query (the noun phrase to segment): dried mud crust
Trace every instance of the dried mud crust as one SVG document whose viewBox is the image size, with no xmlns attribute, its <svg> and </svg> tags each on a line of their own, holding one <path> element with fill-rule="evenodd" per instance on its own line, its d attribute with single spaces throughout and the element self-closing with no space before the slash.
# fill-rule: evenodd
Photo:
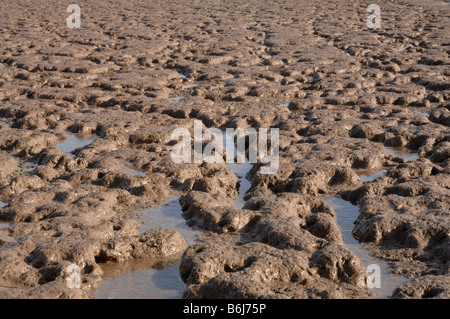
<svg viewBox="0 0 450 319">
<path fill-rule="evenodd" d="M 172 259 L 182 254 L 180 273 L 187 286 L 183 297 L 270 298 L 371 298 L 371 291 L 365 286 L 366 271 L 356 256 L 345 247 L 333 210 L 319 196 L 338 193 L 361 207 L 353 232 L 376 255 L 389 261 L 393 271 L 413 278 L 393 293 L 394 298 L 449 298 L 449 172 L 450 166 L 449 5 L 381 1 L 382 29 L 369 31 L 365 24 L 369 2 L 333 1 L 227 1 L 192 2 L 90 1 L 82 4 L 82 29 L 66 28 L 67 6 L 59 1 L 19 0 L 5 4 L 0 14 L 2 41 L 0 48 L 0 201 L 9 204 L 0 210 L 0 219 L 11 224 L 0 228 L 0 298 L 87 298 L 103 278 L 99 263 L 147 257 Z M 227 165 L 174 164 L 170 157 L 172 130 L 182 127 L 192 130 L 194 118 L 202 121 L 205 127 L 280 128 L 280 167 L 275 175 L 260 175 L 256 164 L 247 176 L 251 183 L 243 209 L 234 208 L 239 182 Z M 175 230 L 157 228 L 139 236 L 137 223 L 129 219 L 138 211 L 161 202 L 176 194 L 182 194 L 180 201 L 188 224 L 210 231 L 197 245 L 189 247 Z M 55 146 L 72 134 L 98 137 L 89 145 L 73 151 L 74 157 L 63 153 Z M 82 267 L 83 289 L 69 289 L 66 284 L 67 266 L 74 263 Z M 422 160 L 409 162 L 388 152 L 384 146 L 403 146 L 418 152 Z M 367 183 L 358 176 L 361 170 L 378 170 L 387 169 L 386 176 Z M 120 172 L 127 167 L 144 172 L 143 176 Z"/>
</svg>

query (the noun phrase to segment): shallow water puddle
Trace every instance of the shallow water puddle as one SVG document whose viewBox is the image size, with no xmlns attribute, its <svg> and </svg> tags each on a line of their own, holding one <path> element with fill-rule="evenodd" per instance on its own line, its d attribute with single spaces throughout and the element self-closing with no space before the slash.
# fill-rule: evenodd
<svg viewBox="0 0 450 319">
<path fill-rule="evenodd" d="M 245 163 L 241 164 L 230 163 L 229 165 L 228 163 L 228 168 L 232 170 L 237 177 L 239 181 L 239 186 L 238 195 L 235 200 L 234 203 L 234 207 L 237 209 L 242 209 L 245 203 L 244 197 L 246 192 L 250 189 L 251 185 L 250 181 L 246 178 L 245 177 L 248 172 L 252 167 L 253 166 L 249 163 Z"/>
<path fill-rule="evenodd" d="M 142 211 L 137 212 L 138 214 L 142 214 L 142 216 L 135 219 L 142 224 L 138 232 L 142 234 L 153 228 L 171 228 L 177 230 L 186 241 L 187 245 L 191 245 L 195 244 L 197 235 L 201 233 L 201 231 L 196 230 L 188 226 L 185 219 L 183 218 L 182 213 L 181 206 L 179 202 L 179 196 L 173 196 L 164 203 Z"/>
<path fill-rule="evenodd" d="M 419 156 L 417 151 L 414 151 L 402 146 L 393 147 L 387 146 L 385 146 L 386 149 L 388 153 L 397 157 L 403 158 L 407 161 L 414 161 L 420 159 L 420 156 Z"/>
<path fill-rule="evenodd" d="M 369 182 L 374 181 L 376 178 L 381 177 L 386 175 L 387 170 L 377 170 L 377 171 L 370 169 L 365 169 L 367 170 L 362 170 L 358 171 L 358 174 L 361 180 L 365 182 Z"/>
<path fill-rule="evenodd" d="M 146 176 L 146 174 L 144 172 L 129 168 L 126 168 L 120 171 L 122 173 L 137 175 L 140 176 Z"/>
<path fill-rule="evenodd" d="M 23 159 L 20 158 L 14 155 L 12 155 L 13 159 L 16 161 L 19 166 L 21 170 L 25 171 L 27 173 L 32 173 L 38 166 L 38 164 L 29 160 Z"/>
<path fill-rule="evenodd" d="M 95 297 L 102 299 L 126 298 L 139 299 L 181 298 L 185 285 L 179 274 L 179 259 L 168 261 L 155 261 L 155 259 L 144 259 L 119 263 L 101 264 L 104 274 L 104 279 L 95 293 Z M 183 236 L 188 246 L 196 243 L 197 236 L 203 232 L 189 227 L 182 215 L 181 207 L 178 196 L 174 196 L 162 204 L 138 212 L 141 216 L 135 219 L 142 224 L 138 232 L 142 234 L 151 229 L 156 227 L 171 228 L 176 230 Z M 245 205 L 244 195 L 251 185 L 245 177 L 252 166 L 247 160 L 241 164 L 235 163 L 234 159 L 237 152 L 233 135 L 224 132 L 223 139 L 225 149 L 230 158 L 228 166 L 236 175 L 240 183 L 238 195 L 235 200 L 235 208 L 240 209 Z M 130 173 L 143 173 L 132 169 L 125 169 L 121 172 Z"/>
<path fill-rule="evenodd" d="M 97 137 L 97 136 L 85 138 L 76 136 L 77 135 L 71 135 L 70 137 L 63 141 L 56 144 L 55 147 L 57 148 L 63 153 L 73 158 L 77 157 L 72 153 L 72 152 L 79 148 L 86 146 L 90 144 L 99 137 Z"/>
<path fill-rule="evenodd" d="M 10 223 L 8 222 L 0 221 L 0 229 L 8 228 L 10 225 Z M 9 204 L 0 201 L 0 208 L 3 208 L 7 206 Z"/>
<path fill-rule="evenodd" d="M 96 298 L 104 299 L 107 298 L 160 299 L 181 298 L 185 285 L 180 277 L 178 269 L 179 265 L 179 258 L 172 260 L 160 260 L 152 258 L 146 258 L 138 260 L 133 260 L 121 263 L 100 264 L 104 272 L 104 278 L 100 286 L 95 293 Z M 153 228 L 171 228 L 177 230 L 185 240 L 188 246 L 195 244 L 197 235 L 202 232 L 191 228 L 190 228 L 183 217 L 178 195 L 169 199 L 164 203 L 145 210 L 137 212 L 143 215 L 135 219 L 142 224 L 138 234 L 142 234 Z"/>
<path fill-rule="evenodd" d="M 234 205 L 235 209 L 242 209 L 245 203 L 244 196 L 245 194 L 251 186 L 250 181 L 245 177 L 252 167 L 252 165 L 245 157 L 244 163 L 237 163 L 235 159 L 236 155 L 239 155 L 236 146 L 234 142 L 234 136 L 228 132 L 223 133 L 223 141 L 226 153 L 228 154 L 229 158 L 227 167 L 235 174 L 238 179 L 239 183 L 239 188 L 238 195 L 235 200 Z"/>
<path fill-rule="evenodd" d="M 424 116 L 428 118 L 430 117 L 430 113 L 424 111 L 420 111 L 416 110 L 412 112 L 414 112 L 414 113 Z"/>
<path fill-rule="evenodd" d="M 381 278 L 380 288 L 373 288 L 372 290 L 377 298 L 390 298 L 394 290 L 399 286 L 408 281 L 408 279 L 402 276 L 390 274 L 387 262 L 370 255 L 363 247 L 358 240 L 354 238 L 352 234 L 353 224 L 359 214 L 358 207 L 338 197 L 330 197 L 323 200 L 331 206 L 336 214 L 337 222 L 343 237 L 346 247 L 357 256 L 366 268 L 370 265 L 374 264 L 380 266 Z"/>
<path fill-rule="evenodd" d="M 33 162 L 27 161 L 22 161 L 21 164 L 26 173 L 32 173 L 38 166 L 38 164 Z"/>
<path fill-rule="evenodd" d="M 180 260 L 162 261 L 155 259 L 145 259 L 132 260 L 120 263 L 120 266 L 115 264 L 104 264 L 100 266 L 104 272 L 104 278 L 99 288 L 95 293 L 96 299 L 180 299 L 185 288 L 185 284 L 180 278 L 178 269 Z"/>
</svg>

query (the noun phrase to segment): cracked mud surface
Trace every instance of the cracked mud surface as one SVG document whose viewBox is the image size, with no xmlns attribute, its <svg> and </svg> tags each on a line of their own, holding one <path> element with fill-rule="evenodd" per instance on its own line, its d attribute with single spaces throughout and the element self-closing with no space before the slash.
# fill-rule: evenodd
<svg viewBox="0 0 450 319">
<path fill-rule="evenodd" d="M 381 1 L 382 29 L 370 30 L 366 25 L 368 1 L 180 1 L 78 1 L 82 11 L 82 29 L 66 28 L 68 1 L 19 0 L 5 3 L 0 14 L 0 205 L 0 247 L 0 298 L 90 298 L 104 278 L 103 264 L 152 258 L 159 262 L 180 260 L 179 274 L 186 284 L 184 298 L 372 298 L 376 294 L 365 285 L 368 273 L 358 257 L 346 246 L 336 220 L 336 212 L 323 200 L 327 196 L 340 196 L 360 207 L 352 233 L 372 255 L 388 262 L 392 273 L 405 275 L 410 281 L 393 291 L 393 298 L 450 298 L 450 226 L 450 6 L 443 2 Z M 276 175 L 259 174 L 259 163 L 246 175 L 251 184 L 242 208 L 234 206 L 241 183 L 227 164 L 175 164 L 170 156 L 174 128 L 193 129 L 193 120 L 201 120 L 205 128 L 278 128 L 280 132 L 280 166 Z M 169 228 L 152 228 L 140 233 L 137 213 L 167 200 L 178 195 L 188 225 L 205 231 L 196 244 L 189 246 L 177 230 Z M 82 271 L 82 289 L 69 289 L 66 284 L 67 265 L 78 264 Z M 61 142 L 78 140 L 90 141 L 75 148 L 61 148 Z M 417 153 L 418 159 L 398 156 L 407 151 Z M 376 180 L 363 178 L 384 171 Z"/>
</svg>

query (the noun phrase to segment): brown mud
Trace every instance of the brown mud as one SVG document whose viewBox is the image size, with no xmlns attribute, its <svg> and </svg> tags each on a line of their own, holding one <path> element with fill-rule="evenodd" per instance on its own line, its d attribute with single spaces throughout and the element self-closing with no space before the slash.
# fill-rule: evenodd
<svg viewBox="0 0 450 319">
<path fill-rule="evenodd" d="M 7 204 L 0 209 L 0 298 L 93 298 L 102 281 L 140 270 L 177 268 L 185 286 L 183 298 L 373 298 L 378 295 L 365 285 L 369 274 L 363 262 L 347 247 L 334 210 L 324 199 L 339 196 L 359 207 L 352 233 L 370 254 L 388 264 L 390 272 L 409 278 L 391 293 L 393 298 L 449 298 L 450 289 L 450 57 L 449 46 L 450 6 L 440 1 L 381 1 L 382 28 L 369 30 L 366 25 L 368 1 L 237 1 L 78 1 L 82 11 L 81 29 L 69 29 L 66 25 L 68 1 L 18 0 L 4 3 L 0 15 L 0 202 Z M 201 120 L 205 128 L 278 128 L 280 132 L 280 166 L 275 174 L 263 175 L 256 163 L 244 177 L 225 164 L 176 164 L 171 160 L 172 132 L 177 128 L 193 129 L 193 120 Z M 139 214 L 178 195 L 186 225 L 203 231 L 194 243 L 175 227 L 158 227 L 159 220 L 150 218 L 143 233 Z M 71 289 L 66 285 L 69 264 L 81 267 L 81 289 Z M 114 296 L 112 291 L 96 297 Z M 413 157 L 402 157 L 407 149 Z"/>
</svg>

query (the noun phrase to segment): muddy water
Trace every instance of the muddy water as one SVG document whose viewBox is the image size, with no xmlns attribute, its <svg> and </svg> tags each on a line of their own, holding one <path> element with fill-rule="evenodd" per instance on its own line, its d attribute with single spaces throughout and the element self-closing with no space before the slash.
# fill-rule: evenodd
<svg viewBox="0 0 450 319">
<path fill-rule="evenodd" d="M 188 246 L 196 243 L 196 238 L 201 232 L 190 227 L 186 224 L 186 220 L 182 216 L 181 206 L 179 202 L 179 196 L 174 196 L 164 203 L 142 211 L 137 213 L 143 215 L 135 219 L 142 224 L 138 232 L 141 234 L 155 227 L 166 228 L 171 228 L 177 230 L 185 240 Z"/>
<path fill-rule="evenodd" d="M 31 173 L 37 168 L 38 164 L 31 161 L 22 160 L 22 159 L 14 157 L 16 161 L 23 170 L 28 173 Z"/>
<path fill-rule="evenodd" d="M 379 177 L 383 176 L 386 174 L 387 170 L 376 170 L 368 169 L 366 170 L 362 170 L 358 171 L 358 174 L 361 180 L 365 182 L 370 182 L 374 180 Z"/>
<path fill-rule="evenodd" d="M 243 163 L 237 163 L 236 157 L 238 154 L 237 148 L 234 142 L 234 136 L 230 132 L 226 132 L 223 136 L 223 141 L 226 153 L 228 154 L 229 158 L 227 167 L 232 170 L 238 179 L 239 183 L 239 193 L 234 203 L 234 207 L 237 209 L 241 209 L 245 203 L 244 196 L 245 194 L 251 186 L 250 180 L 247 180 L 246 175 L 252 167 L 247 158 L 244 159 Z"/>
<path fill-rule="evenodd" d="M 137 175 L 140 176 L 145 176 L 146 174 L 144 172 L 129 168 L 126 168 L 120 171 L 122 173 Z"/>
<path fill-rule="evenodd" d="M 2 229 L 6 228 L 10 226 L 10 223 L 6 222 L 0 221 L 0 229 Z M 0 208 L 2 208 L 8 205 L 9 204 L 0 201 Z"/>
<path fill-rule="evenodd" d="M 101 299 L 105 299 L 109 298 L 114 299 L 164 299 L 181 298 L 185 285 L 180 277 L 178 269 L 179 265 L 179 257 L 169 261 L 164 261 L 152 258 L 146 259 L 128 261 L 124 263 L 116 263 L 102 264 L 101 266 L 104 272 L 104 278 L 100 286 L 95 293 L 95 297 Z M 164 203 L 142 211 L 138 212 L 141 216 L 135 219 L 142 224 L 138 232 L 141 234 L 153 228 L 171 228 L 177 230 L 183 237 L 186 241 L 187 245 L 191 245 L 195 244 L 197 235 L 202 232 L 188 227 L 185 220 L 182 216 L 181 206 L 179 202 L 179 196 L 174 196 Z"/>
<path fill-rule="evenodd" d="M 385 146 L 386 150 L 392 155 L 403 158 L 407 161 L 414 161 L 420 159 L 420 158 L 417 152 L 402 146 L 395 147 Z"/>
<path fill-rule="evenodd" d="M 420 157 L 417 152 L 409 149 L 405 147 L 393 147 L 385 146 L 387 152 L 394 156 L 402 158 L 408 161 L 414 161 L 420 159 Z M 358 174 L 362 181 L 367 182 L 373 181 L 377 178 L 385 175 L 388 170 L 384 170 L 377 168 L 372 169 L 366 169 L 357 171 Z"/>
<path fill-rule="evenodd" d="M 162 299 L 181 298 L 185 285 L 178 274 L 179 258 L 169 261 L 164 261 L 152 259 L 133 260 L 122 263 L 101 264 L 104 274 L 104 278 L 100 286 L 95 293 L 95 297 L 101 299 L 124 299 L 128 298 L 137 299 Z M 182 216 L 181 206 L 179 202 L 179 196 L 174 196 L 164 203 L 142 211 L 138 212 L 141 216 L 135 219 L 142 224 L 138 232 L 141 234 L 152 228 L 159 227 L 176 229 L 183 237 L 188 245 L 195 244 L 197 236 L 201 231 L 190 228 Z M 241 164 L 235 163 L 234 159 L 237 152 L 232 134 L 224 134 L 223 140 L 226 152 L 233 158 L 228 164 L 228 168 L 235 173 L 240 183 L 239 194 L 235 200 L 235 208 L 240 209 L 245 205 L 244 194 L 250 187 L 250 183 L 245 177 L 252 166 L 247 160 Z M 141 175 L 145 173 L 128 168 L 120 172 Z"/>
<path fill-rule="evenodd" d="M 414 112 L 414 113 L 424 116 L 428 118 L 430 117 L 430 113 L 426 111 L 422 111 L 416 110 L 412 112 Z"/>
<path fill-rule="evenodd" d="M 168 261 L 163 261 L 156 259 L 145 259 L 133 260 L 128 261 L 118 264 L 109 264 L 101 265 L 104 272 L 104 279 L 95 293 L 96 299 L 177 299 L 181 298 L 185 285 L 179 276 L 179 259 Z"/>
<path fill-rule="evenodd" d="M 409 280 L 401 276 L 390 274 L 388 263 L 369 254 L 358 240 L 353 237 L 352 232 L 354 222 L 359 215 L 358 206 L 352 204 L 338 197 L 328 197 L 323 200 L 332 207 L 336 214 L 337 219 L 337 223 L 341 231 L 345 244 L 361 261 L 366 268 L 371 264 L 375 264 L 380 267 L 381 275 L 381 288 L 373 288 L 373 292 L 377 298 L 390 298 L 395 289 L 402 284 Z M 387 151 L 393 155 L 400 157 L 408 161 L 413 161 L 419 159 L 417 152 L 412 151 L 404 147 L 386 147 Z M 368 169 L 357 171 L 362 181 L 370 182 L 386 174 L 386 170 Z"/>
<path fill-rule="evenodd" d="M 57 148 L 63 153 L 73 158 L 77 157 L 72 153 L 72 152 L 79 148 L 86 146 L 90 144 L 96 139 L 97 139 L 97 136 L 85 138 L 81 137 L 77 137 L 76 135 L 70 135 L 70 137 L 65 140 L 61 142 L 57 143 L 55 147 Z"/>
<path fill-rule="evenodd" d="M 22 170 L 27 173 L 31 173 L 37 168 L 38 164 L 32 161 L 28 160 L 24 160 L 14 155 L 12 156 Z"/>
<path fill-rule="evenodd" d="M 330 197 L 323 200 L 332 207 L 336 214 L 337 218 L 337 223 L 340 229 L 346 246 L 350 250 L 358 257 L 366 268 L 370 265 L 374 264 L 380 266 L 380 273 L 381 277 L 380 288 L 373 288 L 372 290 L 376 298 L 390 298 L 395 289 L 402 284 L 408 281 L 408 279 L 404 277 L 390 274 L 387 262 L 370 255 L 357 240 L 353 237 L 352 232 L 353 224 L 359 213 L 358 211 L 358 207 L 338 197 Z"/>
<path fill-rule="evenodd" d="M 245 177 L 248 172 L 251 168 L 251 164 L 247 163 L 239 164 L 230 163 L 228 166 L 235 174 L 237 177 L 239 181 L 239 193 L 237 197 L 234 202 L 234 207 L 238 209 L 240 209 L 244 206 L 245 202 L 244 197 L 245 194 L 251 186 L 251 183 Z"/>
</svg>

